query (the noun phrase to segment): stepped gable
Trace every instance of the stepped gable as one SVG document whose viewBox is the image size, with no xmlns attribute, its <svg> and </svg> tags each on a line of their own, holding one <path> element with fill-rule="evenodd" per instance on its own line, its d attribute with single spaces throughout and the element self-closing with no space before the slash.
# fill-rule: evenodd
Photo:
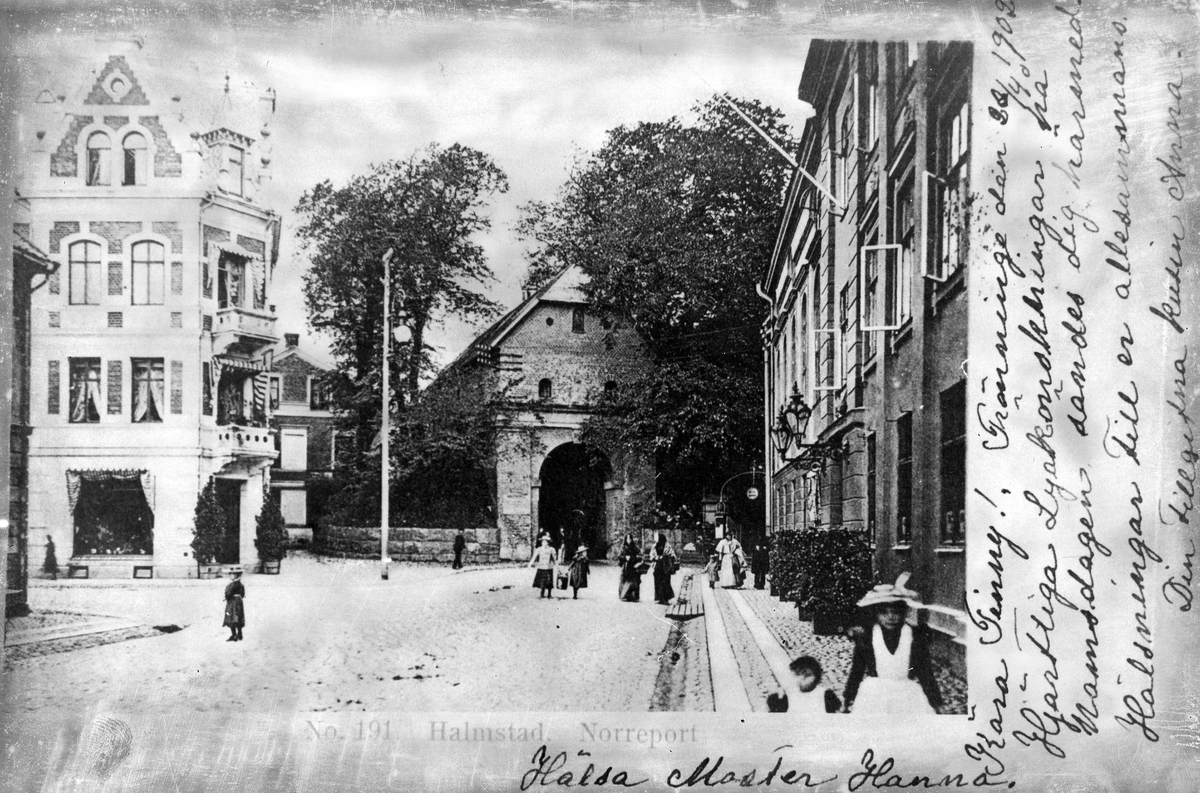
<svg viewBox="0 0 1200 793">
<path fill-rule="evenodd" d="M 101 71 L 83 104 L 113 105 L 148 105 L 149 101 L 133 73 L 131 68 L 123 55 L 112 55 Z"/>
</svg>

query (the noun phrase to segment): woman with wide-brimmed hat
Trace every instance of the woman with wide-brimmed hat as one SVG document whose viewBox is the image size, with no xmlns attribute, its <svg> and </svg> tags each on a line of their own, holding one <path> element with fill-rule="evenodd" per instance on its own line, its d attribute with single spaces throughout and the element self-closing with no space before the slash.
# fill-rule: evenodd
<svg viewBox="0 0 1200 793">
<path fill-rule="evenodd" d="M 888 714 L 933 713 L 940 711 L 942 700 L 931 666 L 926 628 L 907 624 L 906 619 L 910 608 L 923 608 L 919 594 L 905 586 L 910 574 L 902 573 L 894 584 L 877 585 L 856 604 L 870 615 L 869 626 L 856 638 L 853 657 L 843 699 L 845 710 L 860 713 Z"/>
</svg>

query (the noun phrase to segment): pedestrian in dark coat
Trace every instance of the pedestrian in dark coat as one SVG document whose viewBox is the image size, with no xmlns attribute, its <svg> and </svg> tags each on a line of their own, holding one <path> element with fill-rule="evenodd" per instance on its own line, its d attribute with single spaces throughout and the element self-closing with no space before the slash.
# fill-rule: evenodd
<svg viewBox="0 0 1200 793">
<path fill-rule="evenodd" d="M 52 537 L 47 534 L 47 539 L 45 559 L 43 567 L 44 572 L 50 574 L 53 579 L 57 581 L 58 568 L 58 564 L 55 547 Z"/>
<path fill-rule="evenodd" d="M 568 570 L 568 584 L 573 590 L 573 599 L 577 599 L 579 589 L 587 587 L 590 568 L 587 545 L 580 545 L 570 563 Z"/>
<path fill-rule="evenodd" d="M 618 559 L 621 570 L 619 588 L 619 596 L 622 601 L 631 602 L 638 602 L 640 598 L 640 590 L 641 572 L 640 567 L 642 556 L 639 548 L 631 534 L 626 534 L 623 546 Z"/>
<path fill-rule="evenodd" d="M 754 578 L 754 588 L 759 590 L 764 589 L 765 585 L 766 576 L 769 570 L 769 551 L 765 545 L 760 542 L 756 546 L 752 559 L 751 567 Z"/>
<path fill-rule="evenodd" d="M 460 530 L 455 537 L 453 546 L 454 554 L 454 559 L 452 569 L 460 569 L 463 567 L 462 560 L 462 555 L 466 547 L 466 541 L 463 532 Z"/>
<path fill-rule="evenodd" d="M 234 578 L 226 587 L 224 594 L 225 601 L 224 626 L 231 628 L 231 634 L 227 641 L 240 641 L 243 637 L 242 632 L 245 622 L 243 600 L 245 596 L 245 590 L 241 578 L 241 572 L 236 570 L 233 574 Z"/>
<path fill-rule="evenodd" d="M 657 542 L 651 552 L 650 561 L 653 566 L 653 577 L 656 603 L 663 605 L 668 604 L 675 594 L 671 584 L 671 578 L 675 571 L 676 558 L 671 547 L 667 542 L 664 534 L 659 534 Z"/>
</svg>

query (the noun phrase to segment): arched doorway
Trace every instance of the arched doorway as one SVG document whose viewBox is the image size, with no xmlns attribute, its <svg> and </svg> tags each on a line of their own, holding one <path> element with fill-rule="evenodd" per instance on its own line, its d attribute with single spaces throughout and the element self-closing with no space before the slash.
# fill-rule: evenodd
<svg viewBox="0 0 1200 793">
<path fill-rule="evenodd" d="M 604 453 L 592 447 L 576 443 L 566 443 L 554 449 L 541 465 L 538 511 L 540 531 L 549 532 L 553 544 L 560 547 L 565 540 L 569 553 L 581 543 L 586 544 L 592 557 L 602 557 L 607 550 L 608 540 L 606 531 L 605 484 L 611 477 L 611 466 Z"/>
</svg>

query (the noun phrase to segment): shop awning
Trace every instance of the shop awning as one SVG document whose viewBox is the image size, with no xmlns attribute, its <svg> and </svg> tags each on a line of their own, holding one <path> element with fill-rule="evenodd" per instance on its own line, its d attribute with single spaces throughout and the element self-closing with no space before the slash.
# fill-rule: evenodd
<svg viewBox="0 0 1200 793">
<path fill-rule="evenodd" d="M 154 497 L 153 478 L 146 469 L 89 469 L 87 470 L 68 470 L 66 474 L 70 513 L 73 515 L 76 507 L 81 486 L 83 482 L 95 483 L 104 482 L 139 482 L 149 507 L 154 510 Z"/>
</svg>

